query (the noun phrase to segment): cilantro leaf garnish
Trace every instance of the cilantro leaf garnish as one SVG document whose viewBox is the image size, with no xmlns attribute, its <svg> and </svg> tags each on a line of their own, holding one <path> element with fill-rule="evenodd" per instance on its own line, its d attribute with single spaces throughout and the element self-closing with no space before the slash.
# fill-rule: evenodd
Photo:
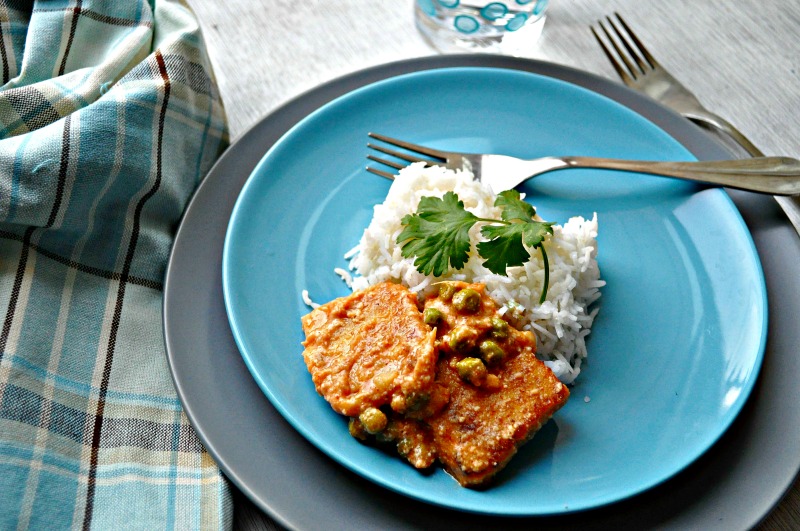
<svg viewBox="0 0 800 531">
<path fill-rule="evenodd" d="M 507 267 L 520 266 L 529 260 L 529 254 L 523 243 L 523 232 L 526 228 L 524 223 L 512 223 L 508 225 L 486 225 L 481 228 L 481 234 L 489 240 L 477 244 L 478 254 L 487 260 L 482 265 L 494 273 L 505 275 Z"/>
<path fill-rule="evenodd" d="M 477 244 L 478 255 L 486 260 L 482 264 L 495 274 L 507 275 L 507 267 L 521 266 L 531 258 L 526 247 L 539 249 L 544 263 L 544 282 L 540 302 L 544 302 L 549 284 L 549 263 L 543 244 L 546 234 L 552 234 L 554 223 L 534 220 L 536 213 L 534 207 L 521 199 L 519 191 L 510 190 L 499 193 L 494 205 L 501 208 L 501 220 L 481 218 L 466 210 L 463 203 L 454 192 L 447 192 L 441 199 L 434 197 L 422 197 L 416 213 L 404 216 L 401 222 L 405 227 L 396 240 L 405 258 L 415 257 L 414 263 L 420 273 L 441 276 L 450 267 L 461 269 L 467 261 L 470 248 L 469 231 L 476 222 L 486 223 L 481 229 L 481 234 L 488 240 Z"/>
<path fill-rule="evenodd" d="M 507 190 L 499 193 L 495 201 L 495 206 L 502 207 L 501 218 L 505 221 L 511 221 L 518 220 L 528 222 L 535 216 L 535 210 L 533 206 L 522 200 L 519 192 L 515 190 Z"/>
<path fill-rule="evenodd" d="M 480 219 L 470 212 L 465 210 L 464 205 L 453 192 L 447 192 L 441 199 L 434 197 L 424 197 L 420 200 L 417 213 L 404 216 L 401 222 L 405 227 L 397 238 L 397 243 L 402 246 L 403 257 L 416 257 L 414 264 L 420 272 L 427 275 L 432 273 L 436 276 L 441 276 L 451 266 L 456 269 L 462 269 L 467 260 L 470 247 L 469 229 Z"/>
</svg>

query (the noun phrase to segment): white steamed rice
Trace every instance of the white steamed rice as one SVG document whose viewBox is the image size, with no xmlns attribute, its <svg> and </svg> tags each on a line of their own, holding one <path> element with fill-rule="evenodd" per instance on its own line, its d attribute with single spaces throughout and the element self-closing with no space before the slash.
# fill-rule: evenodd
<svg viewBox="0 0 800 531">
<path fill-rule="evenodd" d="M 564 383 L 573 383 L 580 372 L 582 361 L 587 358 L 586 339 L 598 309 L 588 307 L 601 296 L 599 288 L 606 284 L 601 280 L 596 259 L 598 227 L 596 213 L 590 221 L 575 216 L 562 226 L 553 226 L 554 234 L 546 239 L 545 246 L 550 265 L 550 283 L 546 301 L 539 305 L 544 276 L 541 254 L 538 250 L 531 250 L 531 260 L 522 266 L 508 268 L 508 276 L 497 275 L 483 267 L 475 249 L 477 243 L 481 240 L 479 223 L 471 229 L 472 248 L 468 262 L 462 270 L 451 270 L 441 277 L 427 276 L 417 272 L 412 258 L 403 258 L 395 239 L 402 230 L 401 221 L 403 216 L 416 211 L 420 198 L 424 196 L 441 196 L 447 191 L 454 191 L 467 209 L 480 217 L 499 218 L 500 211 L 494 205 L 495 195 L 487 185 L 476 182 L 469 172 L 456 172 L 440 167 L 425 167 L 421 164 L 413 164 L 400 172 L 392 185 L 384 203 L 375 206 L 373 218 L 356 247 L 346 254 L 353 274 L 341 269 L 335 270 L 354 291 L 385 281 L 401 282 L 421 297 L 437 288 L 431 284 L 441 280 L 460 280 L 486 284 L 488 292 L 501 307 L 506 317 L 519 328 L 533 331 L 538 338 L 538 355 Z"/>
</svg>

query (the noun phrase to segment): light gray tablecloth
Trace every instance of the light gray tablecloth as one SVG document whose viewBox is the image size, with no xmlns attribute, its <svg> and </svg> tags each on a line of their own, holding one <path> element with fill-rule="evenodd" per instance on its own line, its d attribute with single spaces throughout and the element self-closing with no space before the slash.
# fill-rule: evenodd
<svg viewBox="0 0 800 531">
<path fill-rule="evenodd" d="M 620 0 L 601 2 L 590 0 L 552 0 L 541 41 L 530 49 L 530 57 L 552 61 L 616 79 L 616 75 L 589 31 L 589 25 L 616 10 L 621 13 L 666 68 L 691 88 L 706 106 L 729 119 L 766 154 L 800 155 L 800 3 L 779 0 L 693 1 Z M 282 0 L 188 0 L 200 19 L 229 119 L 232 142 L 265 115 L 293 97 L 331 79 L 372 65 L 435 53 L 419 36 L 413 24 L 412 0 L 309 2 Z M 800 487 L 796 485 L 762 525 L 765 530 L 800 529 Z M 272 526 L 242 495 L 237 495 L 237 527 L 255 529 Z"/>
</svg>

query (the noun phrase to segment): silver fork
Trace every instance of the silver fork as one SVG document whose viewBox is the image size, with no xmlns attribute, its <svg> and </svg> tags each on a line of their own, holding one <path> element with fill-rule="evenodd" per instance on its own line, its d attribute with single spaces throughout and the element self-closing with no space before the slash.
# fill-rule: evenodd
<svg viewBox="0 0 800 531">
<path fill-rule="evenodd" d="M 590 29 L 620 77 L 626 85 L 646 94 L 691 120 L 724 132 L 731 137 L 753 156 L 757 157 L 764 156 L 751 142 L 728 121 L 705 108 L 691 92 L 660 65 L 618 13 L 614 13 L 619 23 L 614 22 L 610 17 L 606 17 L 607 25 L 598 20 L 599 26 L 619 58 L 618 60 L 601 38 L 593 26 Z M 617 39 L 613 38 L 608 26 L 612 29 Z"/>
<path fill-rule="evenodd" d="M 698 124 L 723 133 L 733 140 L 753 157 L 764 157 L 763 153 L 733 125 L 728 121 L 705 108 L 699 101 L 694 94 L 676 79 L 657 61 L 618 13 L 613 13 L 619 23 L 614 22 L 611 17 L 606 17 L 606 24 L 598 20 L 598 24 L 609 44 L 605 43 L 594 27 L 590 27 L 594 36 L 625 85 L 644 93 L 690 120 Z M 800 205 L 797 198 L 775 196 L 776 200 L 786 213 L 796 230 L 800 234 Z"/>
<path fill-rule="evenodd" d="M 400 171 L 410 163 L 423 162 L 427 165 L 439 165 L 455 170 L 470 170 L 476 179 L 488 184 L 495 193 L 510 189 L 533 177 L 547 172 L 571 168 L 598 168 L 650 174 L 730 187 L 749 191 L 781 195 L 800 194 L 800 160 L 787 157 L 761 157 L 739 160 L 692 162 L 635 161 L 616 159 L 578 156 L 548 157 L 533 159 L 521 159 L 505 155 L 464 153 L 439 150 L 374 133 L 368 133 L 369 137 L 405 150 L 399 151 L 379 144 L 367 143 L 368 147 L 394 158 L 388 159 L 369 154 L 368 159 Z M 369 166 L 368 171 L 393 180 L 395 174 Z"/>
</svg>

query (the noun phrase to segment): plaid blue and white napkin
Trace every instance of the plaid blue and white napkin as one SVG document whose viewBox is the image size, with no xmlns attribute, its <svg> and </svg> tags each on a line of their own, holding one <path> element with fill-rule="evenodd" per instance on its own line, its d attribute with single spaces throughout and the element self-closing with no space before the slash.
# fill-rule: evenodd
<svg viewBox="0 0 800 531">
<path fill-rule="evenodd" d="M 191 194 L 228 142 L 224 113 L 196 18 L 183 2 L 175 0 L 58 0 L 33 2 L 0 0 L 0 317 L 0 529 L 188 529 L 229 527 L 232 520 L 232 505 L 226 482 L 188 423 L 172 383 L 166 361 L 161 324 L 162 282 L 174 232 Z"/>
</svg>

